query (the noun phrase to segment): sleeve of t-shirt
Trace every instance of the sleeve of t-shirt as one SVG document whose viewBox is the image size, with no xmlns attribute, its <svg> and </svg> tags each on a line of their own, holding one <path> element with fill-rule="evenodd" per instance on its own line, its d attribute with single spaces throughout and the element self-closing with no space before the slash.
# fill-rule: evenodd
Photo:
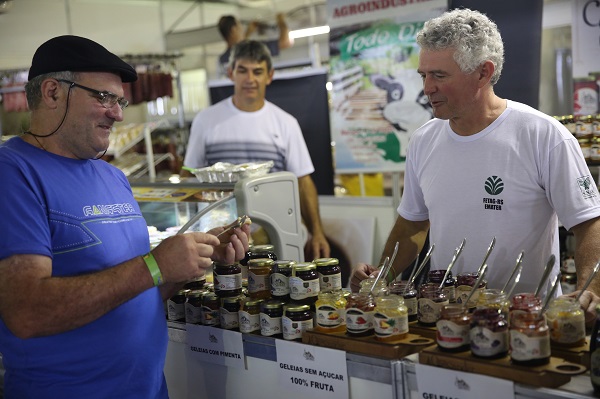
<svg viewBox="0 0 600 399">
<path fill-rule="evenodd" d="M 428 209 L 425 204 L 424 196 L 419 183 L 416 171 L 415 146 L 417 145 L 415 137 L 409 144 L 404 175 L 404 187 L 401 201 L 397 210 L 398 214 L 404 218 L 411 221 L 420 221 L 427 220 L 429 217 Z"/>
<path fill-rule="evenodd" d="M 298 122 L 295 118 L 291 117 L 289 121 L 285 124 L 288 131 L 289 140 L 288 141 L 286 161 L 286 170 L 287 170 L 293 173 L 299 178 L 314 172 L 314 168 L 308 149 Z"/>
<path fill-rule="evenodd" d="M 190 135 L 184 159 L 184 166 L 192 168 L 200 168 L 206 166 L 205 153 L 205 148 L 203 134 L 204 125 L 202 119 L 203 117 L 201 112 L 193 119 L 190 130 Z"/>
</svg>

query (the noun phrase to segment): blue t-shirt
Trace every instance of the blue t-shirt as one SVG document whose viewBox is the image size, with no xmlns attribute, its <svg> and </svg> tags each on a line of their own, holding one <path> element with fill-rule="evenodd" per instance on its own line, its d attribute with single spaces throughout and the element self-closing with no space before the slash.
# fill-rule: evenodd
<svg viewBox="0 0 600 399">
<path fill-rule="evenodd" d="M 121 171 L 102 160 L 79 160 L 62 157 L 37 148 L 16 137 L 0 146 L 0 185 L 4 194 L 0 198 L 0 260 L 16 254 L 36 254 L 52 257 L 52 276 L 69 276 L 100 271 L 149 252 L 149 240 L 146 224 L 125 177 Z M 5 394 L 7 398 L 168 398 L 163 370 L 168 338 L 163 305 L 158 288 L 153 287 L 85 326 L 59 334 L 31 339 L 22 339 L 15 337 L 0 318 L 0 348 L 5 369 Z M 82 286 L 81 296 L 87 295 Z"/>
</svg>

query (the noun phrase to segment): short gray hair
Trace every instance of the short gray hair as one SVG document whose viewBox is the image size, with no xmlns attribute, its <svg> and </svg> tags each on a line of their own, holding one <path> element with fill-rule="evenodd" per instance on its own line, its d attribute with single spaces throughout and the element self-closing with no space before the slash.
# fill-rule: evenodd
<svg viewBox="0 0 600 399">
<path fill-rule="evenodd" d="M 417 35 L 417 43 L 422 49 L 436 51 L 451 48 L 455 49 L 454 58 L 463 73 L 470 73 L 489 59 L 494 65 L 495 69 L 490 82 L 494 86 L 498 81 L 502 71 L 504 60 L 504 48 L 501 36 L 496 24 L 485 15 L 479 12 L 468 9 L 457 9 L 445 13 L 438 17 L 425 22 L 423 29 Z"/>
<path fill-rule="evenodd" d="M 42 97 L 41 89 L 41 85 L 43 81 L 50 78 L 55 79 L 62 79 L 72 81 L 76 81 L 79 75 L 75 72 L 67 71 L 63 71 L 61 72 L 53 72 L 36 76 L 26 83 L 25 88 L 26 96 L 29 108 L 32 110 L 36 109 L 40 104 Z"/>
<path fill-rule="evenodd" d="M 267 46 L 261 42 L 253 40 L 244 40 L 235 45 L 232 49 L 228 63 L 228 67 L 233 70 L 236 61 L 243 59 L 249 59 L 258 63 L 265 61 L 269 72 L 273 69 L 271 54 Z"/>
</svg>

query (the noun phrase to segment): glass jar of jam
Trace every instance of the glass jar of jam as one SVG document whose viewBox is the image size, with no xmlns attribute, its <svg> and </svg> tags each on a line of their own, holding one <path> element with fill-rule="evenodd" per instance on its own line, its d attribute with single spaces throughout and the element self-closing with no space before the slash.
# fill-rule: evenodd
<svg viewBox="0 0 600 399">
<path fill-rule="evenodd" d="M 292 268 L 295 262 L 290 260 L 276 260 L 273 265 L 270 276 L 270 290 L 272 298 L 282 300 L 287 302 L 290 298 L 289 276 L 290 278 L 292 273 Z"/>
<path fill-rule="evenodd" d="M 282 319 L 283 338 L 286 340 L 290 340 L 301 341 L 302 335 L 304 331 L 311 330 L 313 327 L 313 317 L 309 305 L 297 305 L 289 305 L 285 308 L 284 315 Z"/>
<path fill-rule="evenodd" d="M 239 311 L 239 331 L 243 333 L 256 333 L 260 332 L 260 310 L 263 299 L 255 299 L 247 298 L 242 301 L 241 307 Z"/>
<path fill-rule="evenodd" d="M 386 282 L 383 277 L 378 281 L 374 288 L 375 280 L 375 276 L 369 276 L 369 278 L 362 280 L 360 284 L 359 292 L 364 293 L 371 293 L 375 296 L 382 296 L 389 295 L 389 289 Z"/>
<path fill-rule="evenodd" d="M 342 290 L 335 290 L 333 291 L 323 291 L 319 293 L 318 298 L 315 304 L 316 316 L 315 330 L 326 333 L 346 332 L 345 317 L 346 299 Z"/>
<path fill-rule="evenodd" d="M 550 332 L 550 337 L 551 343 L 563 346 L 579 346 L 585 344 L 586 333 L 585 324 L 585 315 L 580 305 L 574 298 L 568 297 L 559 297 L 552 300 L 546 313 L 546 317 Z"/>
<path fill-rule="evenodd" d="M 407 308 L 408 316 L 408 321 L 412 322 L 417 320 L 417 291 L 412 283 L 407 289 L 406 285 L 409 283 L 406 281 L 395 281 L 389 284 L 389 295 L 399 295 L 403 296 L 404 300 L 404 304 Z"/>
<path fill-rule="evenodd" d="M 305 263 L 297 263 L 292 266 L 292 274 L 289 279 L 290 293 L 290 298 L 294 301 L 304 304 L 314 304 L 320 291 L 319 279 L 315 264 L 311 262 Z"/>
<path fill-rule="evenodd" d="M 515 364 L 525 366 L 539 366 L 549 363 L 551 352 L 549 330 L 544 316 L 536 312 L 530 313 L 521 312 L 513 314 L 510 324 L 510 353 L 511 361 Z"/>
<path fill-rule="evenodd" d="M 339 260 L 335 258 L 318 258 L 313 261 L 316 265 L 319 278 L 320 291 L 342 290 L 341 269 L 339 265 Z"/>
<path fill-rule="evenodd" d="M 455 352 L 459 352 L 469 350 L 470 346 L 469 334 L 470 330 L 471 316 L 467 307 L 461 304 L 449 304 L 442 307 L 440 313 L 440 318 L 436 324 L 436 339 L 438 346 L 442 351 Z"/>
<path fill-rule="evenodd" d="M 471 326 L 469 334 L 471 353 L 477 357 L 489 359 L 494 359 L 503 357 L 508 354 L 509 346 L 509 334 L 508 323 L 504 315 L 499 309 L 482 307 L 474 310 L 471 317 Z"/>
<path fill-rule="evenodd" d="M 509 308 L 509 320 L 512 319 L 513 313 L 530 312 L 539 312 L 541 309 L 541 299 L 537 297 L 532 293 L 520 293 L 516 294 L 511 298 Z"/>
<path fill-rule="evenodd" d="M 441 308 L 449 303 L 444 290 L 439 288 L 438 283 L 425 283 L 419 287 L 419 294 L 417 314 L 417 319 L 420 324 L 431 327 L 435 326 L 440 317 Z"/>
<path fill-rule="evenodd" d="M 453 277 L 451 271 L 446 278 L 443 287 L 444 293 L 449 302 L 452 303 L 456 301 L 456 279 Z M 446 270 L 440 269 L 435 270 L 429 270 L 428 275 L 427 281 L 430 283 L 436 284 L 440 286 L 444 277 Z"/>
<path fill-rule="evenodd" d="M 268 300 L 261 303 L 260 319 L 261 335 L 277 338 L 282 338 L 282 325 L 283 307 L 284 303 L 278 300 Z"/>
<path fill-rule="evenodd" d="M 210 326 L 219 326 L 220 322 L 220 298 L 214 293 L 209 293 L 202 296 L 202 324 Z"/>
<path fill-rule="evenodd" d="M 236 297 L 225 297 L 221 298 L 221 305 L 219 310 L 220 314 L 220 324 L 221 328 L 231 330 L 239 330 L 239 311 L 241 306 L 242 296 L 238 296 Z"/>
<path fill-rule="evenodd" d="M 495 308 L 501 310 L 504 315 L 508 318 L 509 306 L 509 302 L 507 298 L 506 294 L 499 289 L 483 289 L 480 294 L 477 300 L 476 306 L 481 307 L 490 307 Z"/>
<path fill-rule="evenodd" d="M 242 277 L 240 265 L 236 263 L 230 264 L 219 263 L 215 262 L 213 265 L 213 269 L 214 289 L 216 294 L 221 297 L 228 297 L 239 296 L 242 292 Z"/>
<path fill-rule="evenodd" d="M 456 279 L 457 283 L 456 292 L 456 302 L 462 304 L 466 300 L 469 295 L 479 276 L 478 272 L 466 272 L 457 274 Z M 482 290 L 486 288 L 488 282 L 481 281 L 478 288 L 476 290 L 470 300 L 475 304 Z"/>
<path fill-rule="evenodd" d="M 404 304 L 404 298 L 400 295 L 390 295 L 386 296 L 375 297 L 376 305 L 374 309 L 373 318 L 375 337 L 376 341 L 389 342 L 405 339 L 408 334 L 409 329 L 408 324 L 408 313 L 407 308 Z"/>
<path fill-rule="evenodd" d="M 373 295 L 369 293 L 359 293 L 351 293 L 347 299 L 345 315 L 346 319 L 346 331 L 349 336 L 357 337 L 373 335 L 374 333 L 373 315 L 375 306 L 375 300 Z"/>
<path fill-rule="evenodd" d="M 207 277 L 203 276 L 196 279 L 191 280 L 186 283 L 185 282 L 184 289 L 196 290 L 200 290 L 203 289 L 206 282 L 206 278 Z"/>
<path fill-rule="evenodd" d="M 269 278 L 274 262 L 272 259 L 266 258 L 257 258 L 253 259 L 250 259 L 248 263 L 248 296 L 257 299 L 269 299 L 271 296 L 270 283 Z"/>
<path fill-rule="evenodd" d="M 209 292 L 205 290 L 190 290 L 187 295 L 185 305 L 185 319 L 186 323 L 191 324 L 195 324 L 197 325 L 202 324 L 202 296 Z"/>
<path fill-rule="evenodd" d="M 169 321 L 185 322 L 185 309 L 186 295 L 191 291 L 188 289 L 183 289 L 178 291 L 175 295 L 171 296 L 167 301 L 167 317 Z"/>
</svg>

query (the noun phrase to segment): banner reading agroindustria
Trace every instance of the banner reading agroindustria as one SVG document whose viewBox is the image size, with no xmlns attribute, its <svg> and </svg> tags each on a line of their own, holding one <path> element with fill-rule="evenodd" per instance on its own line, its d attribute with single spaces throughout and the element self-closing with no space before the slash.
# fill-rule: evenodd
<svg viewBox="0 0 600 399">
<path fill-rule="evenodd" d="M 330 34 L 330 73 L 329 78 L 332 83 L 331 98 L 331 117 L 332 137 L 335 143 L 335 157 L 336 171 L 343 173 L 361 173 L 403 170 L 407 145 L 412 132 L 432 117 L 431 109 L 423 93 L 421 79 L 417 72 L 419 49 L 415 41 L 416 35 L 427 19 L 437 16 L 447 10 L 447 0 L 412 1 L 408 0 L 328 0 L 327 5 Z"/>
</svg>

